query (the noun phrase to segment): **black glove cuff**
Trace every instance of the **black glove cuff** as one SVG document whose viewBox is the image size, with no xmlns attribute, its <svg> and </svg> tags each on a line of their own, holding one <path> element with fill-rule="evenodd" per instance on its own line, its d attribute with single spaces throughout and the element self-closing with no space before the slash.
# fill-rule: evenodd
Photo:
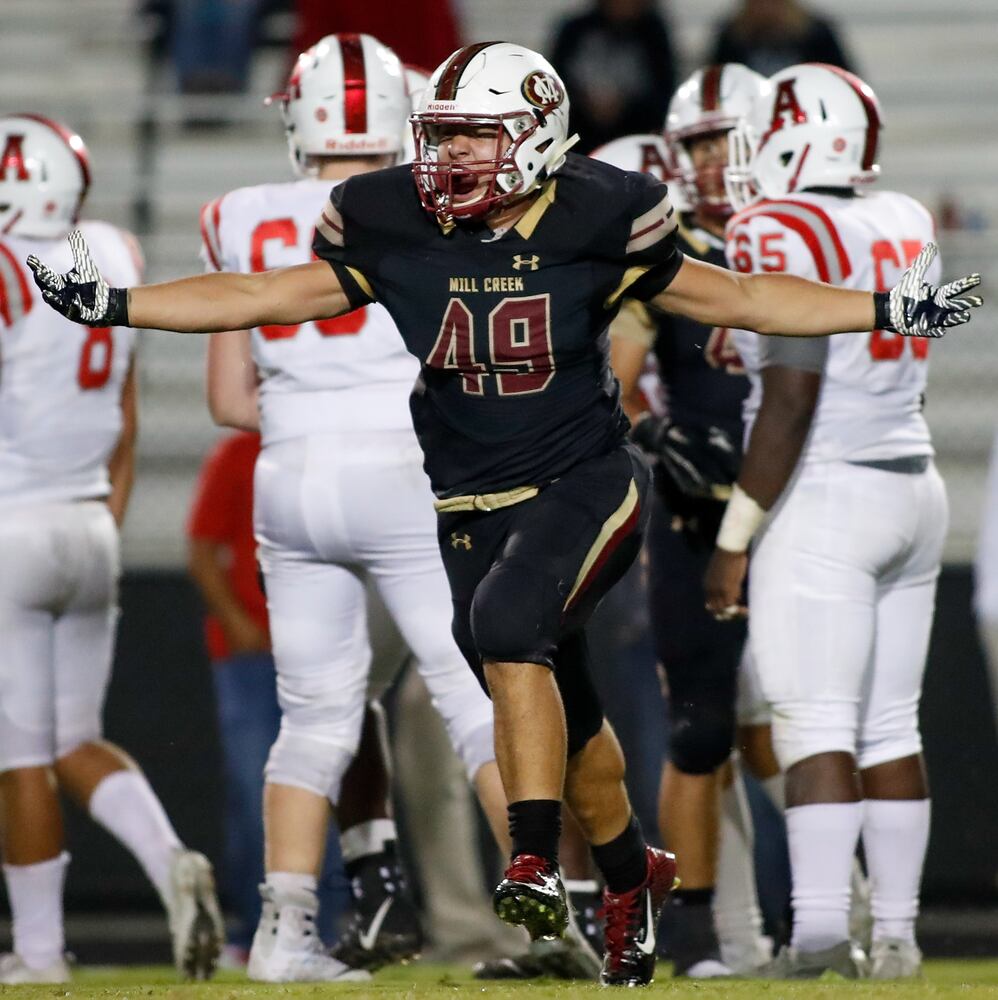
<svg viewBox="0 0 998 1000">
<path fill-rule="evenodd" d="M 659 421 L 650 414 L 640 419 L 632 425 L 630 432 L 630 439 L 644 451 L 650 454 L 656 454 L 659 428 Z"/>
<path fill-rule="evenodd" d="M 110 288 L 107 309 L 107 322 L 109 326 L 130 326 L 128 314 L 128 290 L 124 288 Z"/>
<path fill-rule="evenodd" d="M 896 332 L 896 328 L 892 325 L 890 317 L 890 292 L 873 292 L 875 315 L 875 320 L 874 329 Z"/>
</svg>

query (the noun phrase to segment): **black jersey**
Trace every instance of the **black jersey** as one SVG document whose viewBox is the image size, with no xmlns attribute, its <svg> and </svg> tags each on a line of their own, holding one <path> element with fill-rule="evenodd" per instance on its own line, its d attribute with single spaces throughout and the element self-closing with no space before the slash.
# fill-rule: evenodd
<svg viewBox="0 0 998 1000">
<path fill-rule="evenodd" d="M 733 442 L 740 443 L 742 436 L 742 404 L 748 392 L 749 382 L 734 346 L 730 331 L 725 328 L 711 327 L 679 315 L 652 312 L 657 328 L 654 350 L 658 364 L 659 374 L 665 388 L 670 419 L 679 424 L 698 426 L 718 425 L 728 432 Z M 681 224 L 677 231 L 677 241 L 683 253 L 722 267 L 727 266 L 722 242 L 702 230 L 687 228 Z"/>
<path fill-rule="evenodd" d="M 459 225 L 446 234 L 420 204 L 408 166 L 357 175 L 336 187 L 317 225 L 314 253 L 334 267 L 353 307 L 377 300 L 387 308 L 423 369 L 411 397 L 412 415 L 434 491 L 441 497 L 494 492 L 551 482 L 581 461 L 606 453 L 621 442 L 628 426 L 619 403 L 619 387 L 609 367 L 606 330 L 624 295 L 646 300 L 668 286 L 683 260 L 675 240 L 676 219 L 663 183 L 570 153 L 564 167 L 546 183 L 534 204 L 517 224 L 499 236 L 483 226 Z"/>
</svg>

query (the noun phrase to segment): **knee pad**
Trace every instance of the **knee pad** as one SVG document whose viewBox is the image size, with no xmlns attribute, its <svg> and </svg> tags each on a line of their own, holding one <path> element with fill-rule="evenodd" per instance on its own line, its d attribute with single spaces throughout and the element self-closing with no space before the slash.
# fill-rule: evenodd
<svg viewBox="0 0 998 1000">
<path fill-rule="evenodd" d="M 451 744 L 464 766 L 468 779 L 472 780 L 481 766 L 495 759 L 492 704 L 480 686 L 477 678 L 465 664 L 455 658 L 450 669 L 446 671 L 434 671 L 432 676 L 424 675 L 433 705 L 443 721 Z"/>
<path fill-rule="evenodd" d="M 840 752 L 855 754 L 858 705 L 854 702 L 829 699 L 824 701 L 786 702 L 780 701 L 772 703 L 772 732 L 773 748 L 782 771 L 786 772 L 793 765 L 809 757 L 822 753 Z"/>
<path fill-rule="evenodd" d="M 476 649 L 482 658 L 499 662 L 533 662 L 553 667 L 564 601 L 567 596 L 560 593 L 558 577 L 518 558 L 510 558 L 503 561 L 485 576 L 476 590 L 471 609 L 471 628 Z"/>
<path fill-rule="evenodd" d="M 856 751 L 857 765 L 862 770 L 881 764 L 920 754 L 922 750 L 922 741 L 918 723 L 917 700 L 912 707 L 898 708 L 894 711 L 866 719 L 859 732 Z"/>
<path fill-rule="evenodd" d="M 734 706 L 704 706 L 683 702 L 672 707 L 671 717 L 670 755 L 673 764 L 681 772 L 692 775 L 703 775 L 712 773 L 727 760 L 733 747 L 735 724 Z"/>
<path fill-rule="evenodd" d="M 281 728 L 277 739 L 271 749 L 265 769 L 265 775 L 268 782 L 300 787 L 326 797 L 336 804 L 344 773 L 357 752 L 364 713 L 366 678 L 359 674 L 350 683 L 333 668 L 321 674 L 291 678 L 278 674 L 278 697 L 282 712 Z"/>
</svg>

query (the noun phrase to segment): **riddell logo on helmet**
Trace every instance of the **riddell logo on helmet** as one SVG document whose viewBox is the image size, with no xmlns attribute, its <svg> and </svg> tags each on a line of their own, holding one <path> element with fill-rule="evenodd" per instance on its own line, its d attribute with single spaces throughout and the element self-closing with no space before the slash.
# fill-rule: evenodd
<svg viewBox="0 0 998 1000">
<path fill-rule="evenodd" d="M 331 151 L 369 153 L 384 151 L 388 151 L 389 141 L 385 136 L 377 139 L 365 138 L 350 138 L 344 139 L 328 138 L 325 142 L 325 148 Z"/>
<path fill-rule="evenodd" d="M 28 181 L 30 177 L 24 160 L 23 149 L 24 134 L 12 134 L 7 137 L 3 151 L 0 155 L 0 181 L 14 180 L 19 181 Z M 14 177 L 9 177 L 10 171 L 14 171 Z"/>
<path fill-rule="evenodd" d="M 428 103 L 427 108 L 428 111 L 452 111 L 456 110 L 456 104 L 452 101 L 436 101 Z"/>
<path fill-rule="evenodd" d="M 558 107 L 564 99 L 564 92 L 558 80 L 547 72 L 536 70 L 526 76 L 521 85 L 521 91 L 529 103 L 546 113 Z"/>
</svg>

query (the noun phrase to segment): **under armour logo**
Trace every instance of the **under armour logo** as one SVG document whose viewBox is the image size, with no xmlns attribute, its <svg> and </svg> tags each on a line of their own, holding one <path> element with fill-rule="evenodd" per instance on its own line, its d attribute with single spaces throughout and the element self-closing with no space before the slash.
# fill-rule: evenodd
<svg viewBox="0 0 998 1000">
<path fill-rule="evenodd" d="M 532 271 L 538 270 L 539 266 L 539 256 L 535 255 L 528 257 L 524 257 L 520 254 L 516 254 L 513 259 L 512 268 L 518 271 L 523 268 L 527 268 Z"/>
<path fill-rule="evenodd" d="M 466 550 L 471 550 L 472 546 L 470 535 L 466 533 L 462 535 L 452 532 L 450 537 L 452 548 L 456 549 L 460 546 Z"/>
</svg>

